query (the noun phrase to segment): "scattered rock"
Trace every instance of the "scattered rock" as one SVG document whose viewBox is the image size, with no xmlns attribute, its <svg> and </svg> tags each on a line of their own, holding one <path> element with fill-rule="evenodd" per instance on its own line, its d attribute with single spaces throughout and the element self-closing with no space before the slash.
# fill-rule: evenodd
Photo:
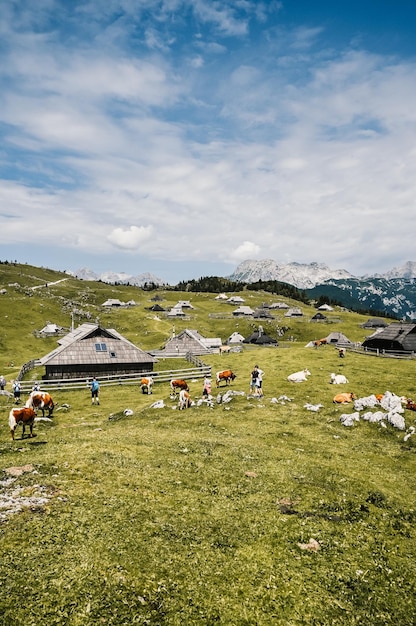
<svg viewBox="0 0 416 626">
<path fill-rule="evenodd" d="M 298 543 L 299 548 L 303 550 L 306 550 L 316 552 L 320 550 L 321 548 L 319 542 L 312 538 L 310 538 L 309 543 Z"/>
<path fill-rule="evenodd" d="M 17 466 L 11 467 L 4 469 L 5 473 L 11 476 L 19 476 L 23 474 L 23 473 L 32 472 L 34 469 L 33 465 L 29 464 L 30 465 L 21 466 Z"/>
</svg>

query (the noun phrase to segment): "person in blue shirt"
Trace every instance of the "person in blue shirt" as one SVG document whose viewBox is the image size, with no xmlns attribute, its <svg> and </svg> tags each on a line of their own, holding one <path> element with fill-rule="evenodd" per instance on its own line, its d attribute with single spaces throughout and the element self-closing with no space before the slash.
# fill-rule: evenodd
<svg viewBox="0 0 416 626">
<path fill-rule="evenodd" d="M 90 386 L 91 392 L 92 404 L 98 403 L 96 404 L 100 405 L 99 398 L 99 391 L 100 387 L 99 383 L 96 378 L 95 376 L 92 381 Z"/>
</svg>

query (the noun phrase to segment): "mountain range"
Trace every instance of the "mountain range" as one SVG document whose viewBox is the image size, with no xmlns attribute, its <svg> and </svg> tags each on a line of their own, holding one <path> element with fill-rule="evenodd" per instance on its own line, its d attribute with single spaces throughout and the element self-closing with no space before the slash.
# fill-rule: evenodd
<svg viewBox="0 0 416 626">
<path fill-rule="evenodd" d="M 355 276 L 343 269 L 332 269 L 322 263 L 313 262 L 308 264 L 293 262 L 285 264 L 280 264 L 270 258 L 265 260 L 246 260 L 239 264 L 231 275 L 225 277 L 234 282 L 251 283 L 261 281 L 277 281 L 287 283 L 306 291 L 307 296 L 312 299 L 318 299 L 321 295 L 340 302 L 345 306 L 357 310 L 379 311 L 400 319 L 411 320 L 416 319 L 416 262 L 409 261 L 382 274 Z M 167 286 L 167 282 L 148 272 L 134 276 L 123 273 L 108 272 L 97 274 L 86 267 L 70 273 L 81 280 L 98 280 L 112 284 L 128 284 L 142 287 L 146 284 L 153 284 L 159 286 Z"/>
<path fill-rule="evenodd" d="M 127 284 L 139 287 L 142 287 L 146 284 L 154 284 L 158 286 L 164 286 L 168 284 L 163 280 L 148 272 L 142 273 L 135 276 L 124 273 L 125 272 L 118 273 L 110 271 L 99 274 L 88 268 L 81 268 L 73 272 L 67 272 L 71 275 L 79 279 L 89 281 L 100 281 L 111 284 Z"/>
<path fill-rule="evenodd" d="M 310 289 L 329 280 L 342 280 L 347 279 L 370 280 L 374 278 L 387 280 L 396 279 L 416 279 L 416 262 L 407 261 L 403 266 L 395 267 L 384 274 L 365 275 L 361 277 L 355 276 L 343 269 L 330 269 L 326 264 L 314 262 L 306 264 L 294 262 L 279 265 L 275 260 L 268 259 L 266 260 L 247 260 L 242 262 L 228 278 L 235 281 L 250 283 L 262 280 L 275 280 L 291 284 L 300 289 Z"/>
<path fill-rule="evenodd" d="M 393 268 L 384 274 L 366 275 L 357 277 L 342 269 L 332 270 L 327 265 L 320 263 L 303 264 L 294 262 L 280 265 L 272 260 L 252 261 L 248 260 L 241 263 L 229 278 L 237 281 L 249 283 L 261 280 L 275 280 L 291 284 L 305 291 L 309 299 L 318 299 L 321 295 L 339 302 L 345 306 L 357 310 L 375 311 L 401 319 L 408 320 L 416 319 L 416 262 L 408 261 L 404 265 Z"/>
</svg>

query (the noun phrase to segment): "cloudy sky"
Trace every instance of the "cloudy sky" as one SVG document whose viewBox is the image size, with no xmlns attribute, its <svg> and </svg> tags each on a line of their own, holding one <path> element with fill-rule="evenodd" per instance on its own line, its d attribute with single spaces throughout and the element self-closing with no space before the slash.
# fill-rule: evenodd
<svg viewBox="0 0 416 626">
<path fill-rule="evenodd" d="M 88 267 L 98 273 L 110 270 L 135 275 L 148 271 L 173 284 L 183 279 L 229 274 L 245 259 L 273 259 L 279 263 L 316 261 L 359 275 L 383 271 L 416 259 L 414 232 L 416 197 L 416 8 L 415 0 L 3 0 L 0 21 L 0 258 L 65 270 Z"/>
</svg>

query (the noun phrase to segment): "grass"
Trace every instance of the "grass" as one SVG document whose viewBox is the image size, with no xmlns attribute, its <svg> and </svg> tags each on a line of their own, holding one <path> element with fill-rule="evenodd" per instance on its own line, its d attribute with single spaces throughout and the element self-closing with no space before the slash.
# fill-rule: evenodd
<svg viewBox="0 0 416 626">
<path fill-rule="evenodd" d="M 243 353 L 205 358 L 215 371 L 230 366 L 238 375 L 231 389 L 248 392 L 250 370 L 256 361 L 265 372 L 263 402 L 236 394 L 229 403 L 202 406 L 179 412 L 170 398 L 168 384 L 155 384 L 153 397 L 143 396 L 137 387 L 102 388 L 100 406 L 92 406 L 88 391 L 58 392 L 54 398 L 59 406 L 52 423 L 40 422 L 35 425 L 36 438 L 10 440 L 7 423 L 10 401 L 0 395 L 0 478 L 4 494 L 47 497 L 47 503 L 30 505 L 1 523 L 0 622 L 2 626 L 38 625 L 93 626 L 151 625 L 340 625 L 413 625 L 416 621 L 415 590 L 415 502 L 416 436 L 404 443 L 402 431 L 362 421 L 352 428 L 342 426 L 338 417 L 353 408 L 334 406 L 332 396 L 345 388 L 329 385 L 330 372 L 345 373 L 358 397 L 385 391 L 411 396 L 415 393 L 414 362 L 349 354 L 343 361 L 330 346 L 316 350 L 303 347 L 311 337 L 311 323 L 297 322 L 292 328 L 296 341 L 273 348 L 244 348 Z M 205 303 L 188 326 L 212 337 L 231 329 L 228 320 L 206 320 L 212 298 L 203 293 L 192 301 Z M 146 324 L 149 344 L 154 323 L 143 308 L 150 295 L 144 294 L 138 307 L 120 319 L 130 339 Z M 18 310 L 22 336 L 31 335 L 26 329 L 46 323 L 37 311 L 42 299 L 36 294 L 30 312 Z M 15 328 L 1 336 L 24 358 L 44 341 L 34 339 L 27 349 Z M 347 313 L 337 330 L 360 337 L 361 316 Z M 286 375 L 307 366 L 313 374 L 306 383 L 289 385 Z M 7 468 L 33 466 L 11 483 Z M 53 296 L 47 318 L 58 323 L 59 304 Z M 190 384 L 194 400 L 202 395 L 202 381 Z M 317 413 L 305 409 L 305 403 L 321 403 L 325 406 Z M 416 414 L 406 410 L 406 426 L 415 425 Z M 302 548 L 311 538 L 318 542 L 318 551 Z M 121 332 L 115 312 L 105 318 Z M 284 404 L 269 402 L 283 394 L 292 399 Z M 162 398 L 167 406 L 157 410 L 149 405 Z M 130 408 L 134 414 L 125 416 L 123 409 Z"/>
</svg>

